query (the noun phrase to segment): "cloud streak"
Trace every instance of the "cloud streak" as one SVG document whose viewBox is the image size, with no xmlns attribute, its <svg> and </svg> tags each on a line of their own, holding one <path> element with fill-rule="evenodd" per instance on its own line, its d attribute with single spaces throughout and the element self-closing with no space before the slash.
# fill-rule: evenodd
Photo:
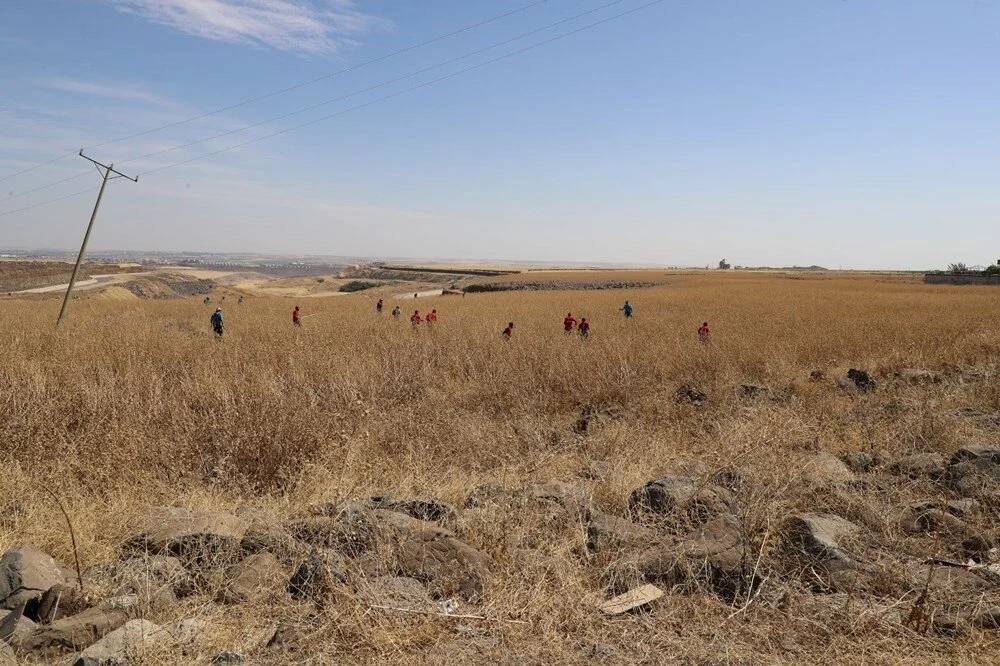
<svg viewBox="0 0 1000 666">
<path fill-rule="evenodd" d="M 264 46 L 284 51 L 311 54 L 332 53 L 354 43 L 352 36 L 371 29 L 382 22 L 378 19 L 357 11 L 352 0 L 108 0 L 119 11 L 132 14 L 190 35 L 211 40 Z"/>
<path fill-rule="evenodd" d="M 50 77 L 37 80 L 36 85 L 45 88 L 70 93 L 126 101 L 139 102 L 163 106 L 173 106 L 169 101 L 143 89 L 125 85 L 108 85 L 61 77 Z"/>
</svg>

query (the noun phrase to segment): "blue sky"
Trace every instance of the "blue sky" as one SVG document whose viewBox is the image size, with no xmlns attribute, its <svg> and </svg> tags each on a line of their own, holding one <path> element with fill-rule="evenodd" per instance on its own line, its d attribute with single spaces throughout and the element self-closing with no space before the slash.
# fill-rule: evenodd
<svg viewBox="0 0 1000 666">
<path fill-rule="evenodd" d="M 744 265 L 822 264 L 834 268 L 926 268 L 957 261 L 988 264 L 1000 255 L 1000 3 L 983 0 L 666 0 L 646 9 L 455 78 L 227 153 L 142 177 L 138 185 L 116 180 L 106 196 L 91 247 L 106 249 L 249 251 L 405 257 L 619 262 L 705 266 L 722 258 Z M 0 177 L 79 148 L 189 117 L 354 65 L 530 3 L 526 0 L 7 0 L 0 4 Z M 647 3 L 632 0 L 434 72 L 280 121 L 149 159 L 128 159 L 236 129 L 389 80 L 606 4 L 611 0 L 549 0 L 537 6 L 448 40 L 244 107 L 124 142 L 92 148 L 95 156 L 137 173 L 210 152 L 350 107 Z M 92 188 L 92 192 L 0 218 L 0 247 L 71 247 L 78 243 L 98 186 L 82 159 L 70 158 L 0 182 L 0 212 Z M 79 173 L 81 178 L 37 192 L 21 193 Z"/>
</svg>

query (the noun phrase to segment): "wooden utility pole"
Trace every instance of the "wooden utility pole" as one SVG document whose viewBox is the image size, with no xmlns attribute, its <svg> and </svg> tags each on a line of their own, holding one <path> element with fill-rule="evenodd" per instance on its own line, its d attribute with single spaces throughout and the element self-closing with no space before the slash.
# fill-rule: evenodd
<svg viewBox="0 0 1000 666">
<path fill-rule="evenodd" d="M 63 321 L 75 282 L 84 257 L 89 239 L 108 180 L 120 177 L 125 178 L 134 182 L 138 182 L 138 177 L 130 177 L 114 169 L 113 163 L 109 165 L 102 164 L 85 155 L 82 148 L 78 155 L 93 163 L 102 177 L 102 181 L 92 213 L 76 260 L 56 324 L 57 328 Z M 117 174 L 112 178 L 111 173 Z"/>
</svg>

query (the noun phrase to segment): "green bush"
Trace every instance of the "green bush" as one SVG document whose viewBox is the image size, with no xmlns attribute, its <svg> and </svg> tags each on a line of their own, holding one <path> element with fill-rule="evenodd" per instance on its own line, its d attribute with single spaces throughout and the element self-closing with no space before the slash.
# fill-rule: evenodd
<svg viewBox="0 0 1000 666">
<path fill-rule="evenodd" d="M 354 280 L 346 283 L 340 287 L 339 291 L 348 293 L 366 290 L 376 287 L 381 286 L 382 283 L 365 281 Z"/>
</svg>

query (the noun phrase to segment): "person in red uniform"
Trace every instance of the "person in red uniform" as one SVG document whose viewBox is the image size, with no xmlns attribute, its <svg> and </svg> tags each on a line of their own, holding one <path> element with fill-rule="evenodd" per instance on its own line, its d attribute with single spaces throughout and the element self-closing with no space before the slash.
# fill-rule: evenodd
<svg viewBox="0 0 1000 666">
<path fill-rule="evenodd" d="M 571 334 L 575 325 L 577 324 L 577 320 L 573 317 L 571 313 L 567 313 L 563 323 L 564 327 L 564 333 L 567 335 Z"/>
<path fill-rule="evenodd" d="M 506 328 L 503 330 L 502 335 L 505 340 L 510 340 L 513 334 L 514 324 L 513 322 L 509 322 Z"/>
<path fill-rule="evenodd" d="M 419 310 L 416 310 L 410 319 L 411 325 L 415 330 L 419 326 L 422 321 L 421 314 L 420 316 Z"/>
<path fill-rule="evenodd" d="M 299 306 L 295 306 L 292 315 L 292 321 L 295 326 L 301 326 L 301 315 Z"/>
<path fill-rule="evenodd" d="M 425 320 L 428 325 L 432 325 L 436 322 L 438 318 L 437 314 L 436 309 L 432 309 L 431 313 L 427 314 Z"/>
<path fill-rule="evenodd" d="M 711 338 L 711 333 L 708 321 L 706 321 L 699 327 L 698 332 L 699 339 L 702 343 L 706 343 L 710 342 Z"/>
<path fill-rule="evenodd" d="M 376 310 L 378 314 L 382 314 L 384 305 L 383 303 L 383 299 L 379 298 L 376 305 Z"/>
<path fill-rule="evenodd" d="M 578 330 L 581 337 L 585 339 L 589 336 L 590 329 L 590 325 L 586 318 L 582 318 L 578 326 Z"/>
</svg>

